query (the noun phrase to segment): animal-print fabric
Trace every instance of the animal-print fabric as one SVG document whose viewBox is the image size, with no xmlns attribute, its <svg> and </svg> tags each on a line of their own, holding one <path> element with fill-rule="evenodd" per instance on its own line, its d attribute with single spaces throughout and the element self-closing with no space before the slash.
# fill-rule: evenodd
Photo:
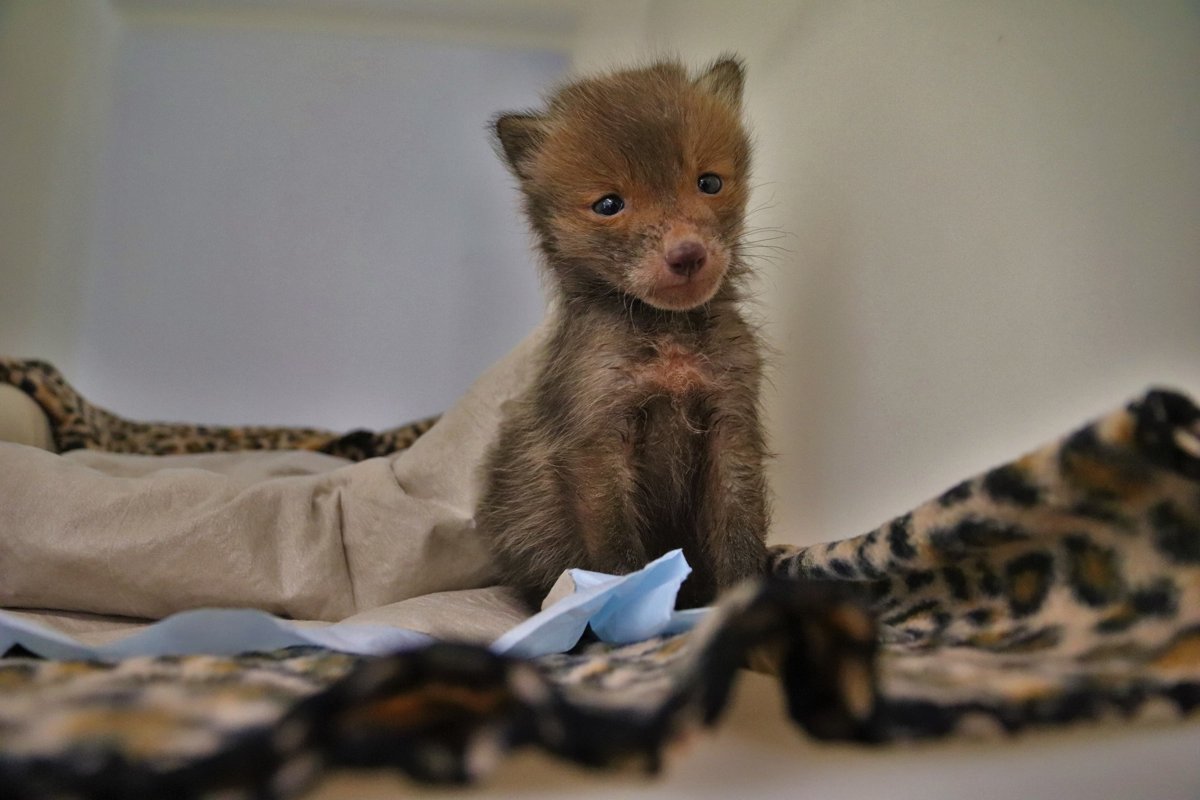
<svg viewBox="0 0 1200 800">
<path fill-rule="evenodd" d="M 35 400 L 47 416 L 57 452 L 79 449 L 92 449 L 118 453 L 158 455 L 249 450 L 313 450 L 357 461 L 406 449 L 439 419 L 435 416 L 381 432 L 358 430 L 343 434 L 316 428 L 257 426 L 222 426 L 128 420 L 87 401 L 68 383 L 57 369 L 43 361 L 0 357 L 0 381 L 18 387 Z"/>
<path fill-rule="evenodd" d="M 1062 440 L 951 488 L 939 497 L 865 535 L 815 548 L 775 548 L 772 569 L 779 576 L 856 587 L 879 621 L 878 692 L 888 699 L 879 725 L 885 737 L 933 736 L 966 731 L 1010 731 L 1034 724 L 1107 717 L 1179 716 L 1200 706 L 1200 412 L 1189 399 L 1175 392 L 1156 391 Z"/>
<path fill-rule="evenodd" d="M 57 796 L 96 798 L 298 798 L 333 767 L 389 767 L 424 782 L 465 783 L 485 776 L 503 754 L 532 745 L 564 759 L 593 766 L 639 764 L 650 771 L 658 769 L 668 746 L 700 725 L 713 724 L 724 707 L 736 672 L 756 647 L 769 654 L 792 698 L 792 716 L 815 734 L 854 736 L 872 710 L 871 660 L 875 649 L 872 620 L 857 602 L 794 581 L 766 580 L 736 591 L 704 628 L 687 635 L 530 661 L 495 655 L 483 647 L 443 643 L 382 658 L 354 658 L 327 650 L 304 648 L 223 658 L 203 656 L 130 659 L 116 664 L 44 662 L 24 657 L 0 659 L 0 798 L 19 800 Z"/>
<path fill-rule="evenodd" d="M 1154 391 L 1063 439 L 965 482 L 862 537 L 802 548 L 775 547 L 769 574 L 728 592 L 701 626 L 689 634 L 622 646 L 585 645 L 568 654 L 527 661 L 495 656 L 482 647 L 446 644 L 381 658 L 357 658 L 315 649 L 240 656 L 132 659 L 116 664 L 55 663 L 13 653 L 0 661 L 0 796 L 18 798 L 70 793 L 87 797 L 299 796 L 331 766 L 389 766 L 424 781 L 465 782 L 479 778 L 503 752 L 528 744 L 577 762 L 601 766 L 634 761 L 655 769 L 674 740 L 718 719 L 741 664 L 776 673 L 785 692 L 787 713 L 814 737 L 865 742 L 1000 733 L 1053 724 L 1185 717 L 1200 707 L 1200 409 L 1178 392 Z"/>
</svg>

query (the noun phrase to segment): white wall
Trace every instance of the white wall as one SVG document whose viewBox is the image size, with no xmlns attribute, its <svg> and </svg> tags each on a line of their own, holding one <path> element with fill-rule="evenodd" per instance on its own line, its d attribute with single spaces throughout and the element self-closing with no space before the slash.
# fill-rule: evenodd
<svg viewBox="0 0 1200 800">
<path fill-rule="evenodd" d="M 385 427 L 445 409 L 491 363 L 517 342 L 542 316 L 542 296 L 511 180 L 492 151 L 486 123 L 497 108 L 527 107 L 566 64 L 562 53 L 420 41 L 351 32 L 201 25 L 131 25 L 121 46 L 115 81 L 116 96 L 84 312 L 80 381 L 94 396 L 133 417 Z"/>
<path fill-rule="evenodd" d="M 578 67 L 604 67 L 608 55 L 594 44 L 593 31 L 625 53 L 675 51 L 698 63 L 733 48 L 749 63 L 748 110 L 757 135 L 758 225 L 786 233 L 762 262 L 761 312 L 778 355 L 768 403 L 774 444 L 778 540 L 804 542 L 839 538 L 865 530 L 967 476 L 1039 444 L 1157 382 L 1200 392 L 1200 18 L 1195 3 L 1177 2 L 870 2 L 862 0 L 744 3 L 672 1 L 632 3 L 617 16 L 598 10 L 582 29 Z"/>
<path fill-rule="evenodd" d="M 0 353 L 50 358 L 91 399 L 132 418 L 384 428 L 447 408 L 484 368 L 518 341 L 542 316 L 541 289 L 512 182 L 492 151 L 487 121 L 496 111 L 531 105 L 568 64 L 559 31 L 571 21 L 537 0 L 512 3 L 511 19 L 496 19 L 494 8 L 474 2 L 381 4 L 234 2 L 17 2 L 0 5 L 0 165 L 4 169 L 0 221 Z"/>
<path fill-rule="evenodd" d="M 89 224 L 110 97 L 109 74 L 120 34 L 120 21 L 105 0 L 12 0 L 0 3 L 0 353 L 37 355 L 51 359 L 71 372 L 76 366 Z"/>
</svg>

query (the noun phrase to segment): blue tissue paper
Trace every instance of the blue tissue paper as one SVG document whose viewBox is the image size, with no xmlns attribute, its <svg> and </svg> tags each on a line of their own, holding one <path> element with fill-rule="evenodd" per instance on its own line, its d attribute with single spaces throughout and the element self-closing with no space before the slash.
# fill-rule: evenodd
<svg viewBox="0 0 1200 800">
<path fill-rule="evenodd" d="M 621 576 L 615 576 L 578 569 L 568 570 L 563 577 L 573 583 L 573 592 L 507 632 L 493 643 L 492 651 L 528 658 L 566 651 L 575 646 L 589 626 L 603 642 L 623 644 L 688 630 L 701 618 L 707 609 L 675 611 L 674 604 L 679 588 L 691 570 L 680 550 L 672 550 L 636 572 Z M 562 588 L 562 578 L 556 588 Z"/>
<path fill-rule="evenodd" d="M 137 656 L 204 654 L 225 655 L 303 645 L 314 645 L 362 655 L 381 655 L 427 644 L 434 640 L 425 633 L 389 626 L 340 623 L 319 627 L 305 626 L 253 609 L 200 609 L 177 613 L 129 635 L 103 645 L 89 645 L 49 627 L 0 611 L 0 655 L 16 644 L 44 658 L 114 660 Z M 501 636 L 490 646 L 494 652 L 532 658 L 574 648 L 589 626 L 602 641 L 621 644 L 689 630 L 708 609 L 675 612 L 674 601 L 680 586 L 691 570 L 679 549 L 662 556 L 637 572 L 616 576 L 576 569 L 566 571 L 552 592 L 546 608 Z"/>
</svg>

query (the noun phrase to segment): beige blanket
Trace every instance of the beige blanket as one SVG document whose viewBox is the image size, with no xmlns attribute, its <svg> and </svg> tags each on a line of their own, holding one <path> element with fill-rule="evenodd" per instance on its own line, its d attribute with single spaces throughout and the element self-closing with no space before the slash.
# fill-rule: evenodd
<svg viewBox="0 0 1200 800">
<path fill-rule="evenodd" d="M 0 443 L 0 608 L 39 610 L 38 617 L 64 630 L 104 638 L 128 627 L 102 618 L 157 619 L 180 610 L 203 607 L 254 607 L 297 620 L 370 622 L 397 625 L 456 638 L 490 639 L 522 618 L 524 611 L 511 593 L 495 586 L 488 549 L 473 525 L 473 512 L 482 486 L 478 466 L 497 431 L 504 403 L 520 392 L 531 377 L 542 328 L 479 379 L 458 404 L 410 448 L 390 456 L 354 463 L 320 453 L 292 451 L 137 457 L 82 450 L 57 455 L 24 445 Z"/>
</svg>

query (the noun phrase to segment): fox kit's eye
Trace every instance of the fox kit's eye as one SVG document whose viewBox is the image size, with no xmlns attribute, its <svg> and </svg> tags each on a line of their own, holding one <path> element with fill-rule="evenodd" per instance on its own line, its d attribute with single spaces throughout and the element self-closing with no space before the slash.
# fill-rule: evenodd
<svg viewBox="0 0 1200 800">
<path fill-rule="evenodd" d="M 620 212 L 624 207 L 624 202 L 622 198 L 615 194 L 609 194 L 596 201 L 592 206 L 593 211 L 598 214 L 604 216 L 612 216 Z"/>
<path fill-rule="evenodd" d="M 705 173 L 700 176 L 698 180 L 698 187 L 702 193 L 713 195 L 719 193 L 723 185 L 722 179 L 717 175 L 713 173 Z"/>
</svg>

